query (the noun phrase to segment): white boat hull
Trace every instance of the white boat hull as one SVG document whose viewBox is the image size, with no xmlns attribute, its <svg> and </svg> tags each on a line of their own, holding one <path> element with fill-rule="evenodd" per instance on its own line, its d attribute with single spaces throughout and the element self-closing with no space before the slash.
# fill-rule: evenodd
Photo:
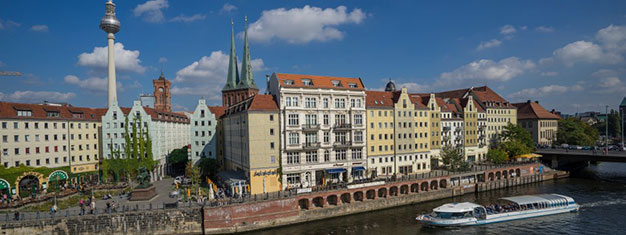
<svg viewBox="0 0 626 235">
<path fill-rule="evenodd" d="M 478 219 L 474 217 L 455 219 L 440 219 L 427 216 L 418 216 L 416 220 L 428 226 L 446 227 L 455 226 L 468 226 L 479 225 L 502 222 L 550 215 L 579 211 L 580 206 L 578 204 L 574 204 L 563 207 L 533 210 L 529 210 L 494 214 L 487 215 L 486 219 Z"/>
</svg>

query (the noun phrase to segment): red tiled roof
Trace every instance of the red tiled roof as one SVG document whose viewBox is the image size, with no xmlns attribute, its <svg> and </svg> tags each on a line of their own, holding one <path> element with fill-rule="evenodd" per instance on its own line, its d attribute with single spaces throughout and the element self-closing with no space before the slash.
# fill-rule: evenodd
<svg viewBox="0 0 626 235">
<path fill-rule="evenodd" d="M 427 100 L 425 101 L 424 99 L 428 99 L 431 97 L 427 96 L 426 95 L 423 99 L 422 97 L 423 96 L 413 94 L 409 94 L 409 96 L 412 102 L 414 103 L 415 107 L 416 108 L 423 109 L 427 109 L 427 105 L 426 107 L 428 101 Z M 426 102 L 426 106 L 425 104 Z"/>
<path fill-rule="evenodd" d="M 559 116 L 552 113 L 543 108 L 539 103 L 533 102 L 523 102 L 525 103 L 520 103 L 512 104 L 517 107 L 517 118 L 520 119 L 560 119 L 560 117 Z"/>
<path fill-rule="evenodd" d="M 69 120 L 100 121 L 102 116 L 107 110 L 102 108 L 96 108 L 74 107 L 70 105 L 64 105 L 56 106 L 58 105 L 34 104 L 0 102 L 0 118 L 32 119 L 62 120 Z M 18 110 L 27 111 L 31 111 L 31 116 L 28 117 L 16 115 Z M 59 112 L 59 117 L 48 117 L 47 112 Z M 82 118 L 78 115 L 73 114 L 82 114 Z"/>
<path fill-rule="evenodd" d="M 511 105 L 507 107 L 504 103 L 509 103 L 509 102 L 486 85 L 481 87 L 477 87 L 461 89 L 442 92 L 436 94 L 437 96 L 445 98 L 462 98 L 467 92 L 471 90 L 474 95 L 477 102 L 483 102 L 483 105 L 490 107 L 495 107 L 514 108 Z M 497 104 L 489 104 L 489 102 L 493 102 Z M 499 102 L 500 106 L 497 105 Z"/>
<path fill-rule="evenodd" d="M 475 94 L 479 99 L 479 100 L 483 102 L 488 101 L 504 103 L 509 103 L 509 102 L 487 86 L 484 86 L 480 87 L 475 87 L 473 90 Z"/>
<path fill-rule="evenodd" d="M 224 116 L 225 110 L 226 112 L 226 107 L 222 106 L 207 106 L 211 113 L 212 112 L 214 114 L 217 119 L 219 119 L 223 114 Z"/>
<path fill-rule="evenodd" d="M 393 93 L 391 92 L 379 91 L 368 91 L 370 90 L 366 91 L 366 107 L 388 107 L 392 108 L 393 106 Z"/>
<path fill-rule="evenodd" d="M 276 75 L 280 83 L 281 87 L 309 88 L 341 89 L 354 90 L 366 90 L 360 78 L 335 77 L 325 76 L 308 75 L 290 74 L 285 74 L 281 73 Z M 302 79 L 310 79 L 313 84 L 311 85 L 304 85 Z M 332 81 L 340 81 L 341 87 L 334 86 Z M 285 80 L 290 80 L 294 83 L 290 85 L 285 84 Z M 355 84 L 356 87 L 349 87 L 349 84 Z"/>
<path fill-rule="evenodd" d="M 257 94 L 252 98 L 252 102 L 249 106 L 248 110 L 257 110 L 270 111 L 274 111 L 278 110 L 278 106 L 276 101 L 272 95 Z"/>
</svg>

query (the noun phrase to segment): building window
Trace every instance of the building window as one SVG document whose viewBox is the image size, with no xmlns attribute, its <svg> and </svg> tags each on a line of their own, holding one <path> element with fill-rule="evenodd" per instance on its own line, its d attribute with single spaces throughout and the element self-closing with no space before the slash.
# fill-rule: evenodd
<svg viewBox="0 0 626 235">
<path fill-rule="evenodd" d="M 305 122 L 307 126 L 310 126 L 317 125 L 317 115 L 315 114 L 306 114 L 305 117 Z"/>
<path fill-rule="evenodd" d="M 346 123 L 346 118 L 345 114 L 336 114 L 335 117 L 335 125 L 341 125 Z"/>
<path fill-rule="evenodd" d="M 359 142 L 359 143 L 363 142 L 363 132 L 361 131 L 355 131 L 354 136 L 354 140 L 355 142 Z"/>
<path fill-rule="evenodd" d="M 335 158 L 337 161 L 346 160 L 347 157 L 346 150 L 344 149 L 340 150 L 336 150 L 335 153 Z"/>
<path fill-rule="evenodd" d="M 329 125 L 329 116 L 328 114 L 324 114 L 323 117 L 323 124 L 325 125 Z"/>
<path fill-rule="evenodd" d="M 272 121 L 274 120 L 274 115 L 269 115 L 269 120 Z"/>
<path fill-rule="evenodd" d="M 355 114 L 354 117 L 354 123 L 357 125 L 362 125 L 363 123 L 363 115 L 361 114 Z"/>
<path fill-rule="evenodd" d="M 323 98 L 323 108 L 329 108 L 329 99 L 327 98 Z"/>
<path fill-rule="evenodd" d="M 352 159 L 362 159 L 362 149 L 352 149 Z"/>
<path fill-rule="evenodd" d="M 289 114 L 288 117 L 288 124 L 291 126 L 295 126 L 299 125 L 299 115 L 297 114 Z"/>
<path fill-rule="evenodd" d="M 309 151 L 305 153 L 306 158 L 306 162 L 309 163 L 313 163 L 318 162 L 318 160 L 317 151 Z"/>
<path fill-rule="evenodd" d="M 318 142 L 318 139 L 317 132 L 309 132 L 305 133 L 305 142 L 308 144 L 314 144 Z"/>
<path fill-rule="evenodd" d="M 330 152 L 327 150 L 325 150 L 324 153 L 324 160 L 325 162 L 329 162 L 330 160 Z"/>
<path fill-rule="evenodd" d="M 299 144 L 299 134 L 294 132 L 290 132 L 292 133 L 289 133 L 289 144 L 291 145 L 295 145 Z"/>
<path fill-rule="evenodd" d="M 28 117 L 32 116 L 32 111 L 28 110 L 17 110 L 17 116 L 24 117 Z"/>
<path fill-rule="evenodd" d="M 335 108 L 345 108 L 345 99 L 343 98 L 336 98 L 335 101 Z"/>
<path fill-rule="evenodd" d="M 328 132 L 324 132 L 323 135 L 323 139 L 324 143 L 329 143 L 330 141 L 330 133 Z"/>
<path fill-rule="evenodd" d="M 8 124 L 7 122 L 2 122 L 2 129 L 7 129 L 8 127 L 7 128 Z"/>
<path fill-rule="evenodd" d="M 288 152 L 287 155 L 287 164 L 298 164 L 300 163 L 299 154 L 298 152 Z"/>
<path fill-rule="evenodd" d="M 270 128 L 270 135 L 274 135 L 274 129 L 272 128 Z"/>
<path fill-rule="evenodd" d="M 305 100 L 305 107 L 308 108 L 316 108 L 316 98 L 312 97 L 306 97 Z"/>
<path fill-rule="evenodd" d="M 287 174 L 287 182 L 290 184 L 299 184 L 300 182 L 300 175 L 299 173 L 296 173 L 292 174 Z"/>
</svg>

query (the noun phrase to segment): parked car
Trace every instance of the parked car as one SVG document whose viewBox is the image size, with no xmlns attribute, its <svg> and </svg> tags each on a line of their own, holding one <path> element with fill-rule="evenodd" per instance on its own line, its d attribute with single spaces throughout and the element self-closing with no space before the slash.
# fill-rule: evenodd
<svg viewBox="0 0 626 235">
<path fill-rule="evenodd" d="M 191 184 L 191 179 L 189 178 L 184 178 L 182 182 L 184 183 L 182 184 Z"/>
<path fill-rule="evenodd" d="M 562 144 L 560 147 L 564 149 L 568 149 L 569 147 L 569 145 L 567 144 Z"/>
<path fill-rule="evenodd" d="M 590 150 L 593 148 L 589 146 L 584 146 L 583 145 L 582 150 Z"/>
</svg>

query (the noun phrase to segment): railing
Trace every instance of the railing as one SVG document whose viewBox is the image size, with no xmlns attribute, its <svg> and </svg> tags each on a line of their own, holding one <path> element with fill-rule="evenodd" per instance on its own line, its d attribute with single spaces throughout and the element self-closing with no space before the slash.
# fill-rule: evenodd
<svg viewBox="0 0 626 235">
<path fill-rule="evenodd" d="M 452 128 L 448 126 L 444 126 L 442 130 L 445 132 L 452 130 L 450 129 Z"/>
<path fill-rule="evenodd" d="M 336 147 L 348 147 L 352 146 L 352 142 L 350 141 L 345 141 L 341 142 L 335 142 L 332 144 Z"/>
<path fill-rule="evenodd" d="M 348 123 L 343 123 L 339 124 L 335 124 L 334 126 L 334 129 L 350 129 L 352 128 L 352 124 Z"/>
<path fill-rule="evenodd" d="M 455 132 L 462 132 L 463 130 L 463 128 L 461 127 L 456 127 L 455 130 Z"/>
<path fill-rule="evenodd" d="M 320 148 L 321 144 L 318 142 L 305 142 L 303 146 L 303 148 L 308 149 L 315 149 Z"/>
<path fill-rule="evenodd" d="M 304 124 L 303 126 L 302 124 L 302 129 L 305 130 L 316 130 L 320 129 L 320 124 Z"/>
</svg>

